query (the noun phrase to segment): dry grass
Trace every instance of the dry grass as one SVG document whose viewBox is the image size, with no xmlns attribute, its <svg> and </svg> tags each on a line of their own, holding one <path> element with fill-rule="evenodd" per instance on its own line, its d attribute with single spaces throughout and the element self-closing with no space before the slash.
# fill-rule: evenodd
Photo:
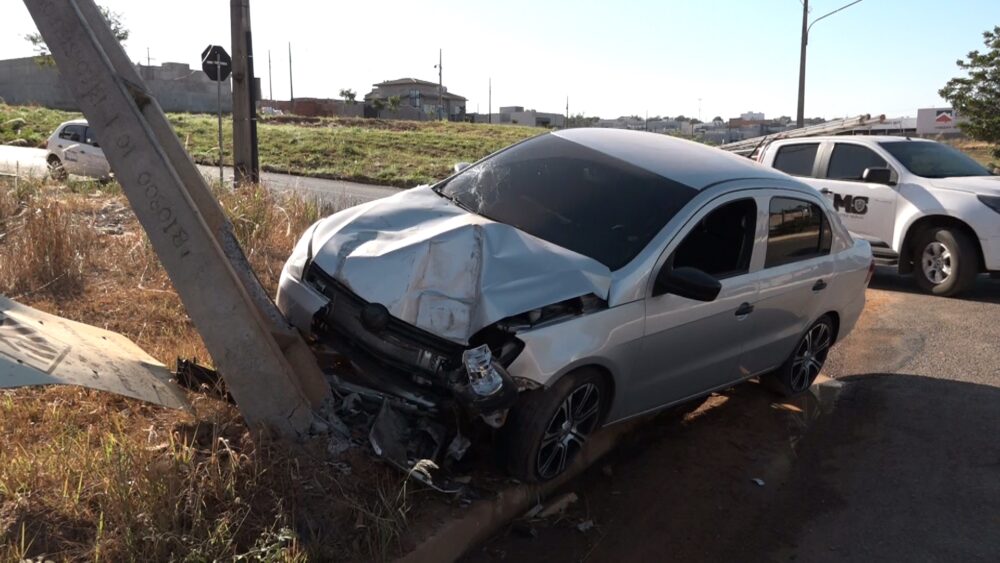
<svg viewBox="0 0 1000 563">
<path fill-rule="evenodd" d="M 0 561 L 42 557 L 56 561 L 248 560 L 253 561 L 381 560 L 395 552 L 412 510 L 399 473 L 371 461 L 364 452 L 350 451 L 346 460 L 329 461 L 324 439 L 317 438 L 295 449 L 253 441 L 235 408 L 204 396 L 192 395 L 196 417 L 101 393 L 74 388 L 0 390 Z M 10 181 L 0 180 L 0 292 L 43 310 L 125 334 L 166 364 L 181 356 L 209 357 L 168 279 L 124 199 L 113 186 L 63 185 L 43 182 L 23 183 L 16 194 Z M 324 211 L 303 200 L 277 198 L 258 188 L 219 196 L 262 283 L 273 294 L 280 269 L 296 238 Z"/>
</svg>

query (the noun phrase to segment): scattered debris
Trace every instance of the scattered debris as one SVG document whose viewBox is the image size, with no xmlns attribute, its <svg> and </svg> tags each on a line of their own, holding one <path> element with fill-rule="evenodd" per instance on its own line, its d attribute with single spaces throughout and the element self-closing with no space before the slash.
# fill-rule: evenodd
<svg viewBox="0 0 1000 563">
<path fill-rule="evenodd" d="M 540 503 L 536 503 L 535 505 L 524 514 L 523 518 L 528 519 L 533 519 L 544 509 L 544 505 Z"/>
<path fill-rule="evenodd" d="M 114 393 L 172 408 L 191 410 L 183 389 L 170 381 L 170 371 L 125 337 L 118 334 L 42 312 L 0 296 L 0 387 L 5 388 L 56 384 L 75 385 Z"/>
<path fill-rule="evenodd" d="M 548 518 L 554 515 L 563 513 L 570 505 L 578 500 L 578 496 L 574 493 L 570 492 L 559 497 L 538 514 L 540 518 Z"/>
<path fill-rule="evenodd" d="M 587 520 L 578 524 L 576 527 L 578 531 L 585 533 L 589 531 L 594 528 L 595 524 L 593 520 Z"/>
<path fill-rule="evenodd" d="M 758 478 L 754 478 L 750 480 L 755 484 L 760 487 L 764 487 L 766 482 L 762 479 Z"/>
</svg>

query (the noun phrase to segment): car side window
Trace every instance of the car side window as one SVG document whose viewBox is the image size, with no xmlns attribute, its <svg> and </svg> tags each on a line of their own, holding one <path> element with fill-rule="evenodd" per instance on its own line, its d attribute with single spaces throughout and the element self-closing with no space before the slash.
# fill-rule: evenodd
<svg viewBox="0 0 1000 563">
<path fill-rule="evenodd" d="M 731 277 L 748 273 L 753 249 L 756 226 L 757 208 L 754 199 L 742 199 L 724 204 L 704 216 L 686 236 L 667 263 L 674 268 L 690 267 L 699 269 L 719 279 Z"/>
<path fill-rule="evenodd" d="M 887 167 L 888 165 L 886 161 L 869 148 L 859 145 L 844 143 L 836 143 L 832 153 L 827 172 L 827 178 L 831 179 L 861 181 L 865 168 Z"/>
<path fill-rule="evenodd" d="M 94 133 L 94 129 L 87 126 L 84 139 L 84 142 L 88 144 L 99 148 L 99 144 Z"/>
<path fill-rule="evenodd" d="M 79 142 L 83 140 L 84 134 L 84 127 L 77 125 L 68 125 L 59 133 L 59 138 L 75 142 Z"/>
<path fill-rule="evenodd" d="M 813 173 L 813 168 L 818 147 L 818 143 L 803 143 L 799 144 L 790 144 L 779 147 L 775 156 L 773 167 L 788 174 L 795 176 L 811 176 Z"/>
<path fill-rule="evenodd" d="M 769 207 L 769 231 L 765 263 L 765 267 L 773 267 L 829 254 L 832 246 L 832 230 L 828 218 L 819 205 L 803 200 L 791 198 L 776 197 L 771 199 Z"/>
</svg>

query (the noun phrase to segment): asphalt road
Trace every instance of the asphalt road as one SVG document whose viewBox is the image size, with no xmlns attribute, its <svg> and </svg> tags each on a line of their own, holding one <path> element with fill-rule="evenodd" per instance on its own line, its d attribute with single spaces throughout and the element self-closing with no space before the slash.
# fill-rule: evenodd
<svg viewBox="0 0 1000 563">
<path fill-rule="evenodd" d="M 301 196 L 339 207 L 343 207 L 391 195 L 401 190 L 395 187 L 363 184 L 353 182 L 296 176 L 276 173 L 264 172 L 262 176 L 262 183 L 270 189 L 281 192 L 293 192 Z M 46 151 L 39 149 L 0 145 L 0 173 L 13 173 L 19 168 L 22 175 L 42 176 L 48 171 L 45 162 Z M 199 168 L 209 181 L 218 181 L 218 167 L 198 165 Z M 226 167 L 223 172 L 227 181 L 232 181 L 233 173 L 232 168 Z"/>
<path fill-rule="evenodd" d="M 520 521 L 467 556 L 469 561 L 817 561 L 1000 561 L 1000 280 L 982 278 L 973 292 L 958 300 L 919 294 L 911 280 L 880 270 L 868 292 L 869 304 L 855 331 L 832 350 L 825 372 L 841 384 L 839 396 L 825 408 L 810 397 L 798 406 L 779 403 L 758 384 L 748 383 L 711 398 L 704 404 L 661 416 L 566 489 L 581 497 L 563 516 L 543 522 Z"/>
</svg>

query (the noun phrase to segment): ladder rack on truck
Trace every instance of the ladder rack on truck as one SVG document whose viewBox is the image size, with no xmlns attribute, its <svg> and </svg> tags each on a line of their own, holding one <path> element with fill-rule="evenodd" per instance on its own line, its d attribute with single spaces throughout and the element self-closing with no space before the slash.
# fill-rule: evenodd
<svg viewBox="0 0 1000 563">
<path fill-rule="evenodd" d="M 835 135 L 847 132 L 863 126 L 885 122 L 885 115 L 879 115 L 874 118 L 868 113 L 854 117 L 831 121 L 819 124 L 743 140 L 722 145 L 718 148 L 744 156 L 753 157 L 755 152 L 767 142 L 779 139 L 828 135 Z"/>
</svg>

